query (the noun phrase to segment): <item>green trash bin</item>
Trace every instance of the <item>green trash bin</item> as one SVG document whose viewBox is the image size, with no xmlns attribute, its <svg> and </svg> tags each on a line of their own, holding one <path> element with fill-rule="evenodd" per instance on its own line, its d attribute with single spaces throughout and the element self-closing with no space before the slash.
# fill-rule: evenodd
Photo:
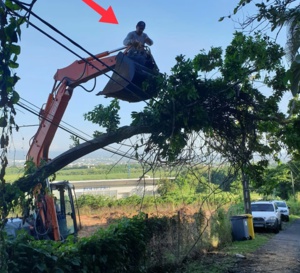
<svg viewBox="0 0 300 273">
<path fill-rule="evenodd" d="M 240 216 L 233 216 L 230 218 L 232 227 L 232 237 L 234 241 L 238 241 L 247 240 L 251 237 L 249 236 L 248 223 L 248 217 L 243 215 L 238 215 Z"/>
</svg>

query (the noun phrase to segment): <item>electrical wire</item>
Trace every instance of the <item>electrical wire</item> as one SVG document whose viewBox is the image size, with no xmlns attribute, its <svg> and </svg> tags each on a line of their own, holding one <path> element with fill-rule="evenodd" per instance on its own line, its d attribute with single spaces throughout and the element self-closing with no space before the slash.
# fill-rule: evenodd
<svg viewBox="0 0 300 273">
<path fill-rule="evenodd" d="M 75 130 L 76 130 L 82 134 L 86 135 L 88 137 L 92 138 L 92 137 L 83 131 L 70 124 L 65 122 L 62 120 L 61 119 L 61 123 L 65 124 L 65 125 L 74 129 Z M 39 108 L 28 101 L 22 98 L 19 99 L 22 100 L 26 102 L 26 103 L 31 105 L 37 108 L 38 110 L 38 111 L 34 110 L 31 108 L 32 113 L 34 112 L 35 115 L 40 116 L 39 111 Z M 78 137 L 75 132 L 74 135 L 74 136 Z M 21 104 L 25 105 L 24 103 L 18 102 Z M 59 125 L 62 126 L 59 128 L 63 129 L 62 128 L 60 128 L 65 126 Z M 29 108 L 28 104 L 26 107 Z M 50 112 L 49 115 L 51 115 Z M 23 106 L 22 108 L 24 108 Z"/>
<path fill-rule="evenodd" d="M 71 43 L 86 53 L 90 56 L 95 60 L 99 62 L 103 65 L 108 68 L 128 83 L 139 89 L 140 91 L 145 93 L 145 91 L 135 84 L 131 82 L 109 66 L 99 59 L 93 54 L 88 51 L 70 38 L 64 34 L 52 25 L 37 15 L 30 9 L 29 9 L 20 2 L 17 0 L 11 0 L 14 2 L 24 9 L 51 29 L 62 36 L 62 37 L 66 39 Z M 29 21 L 27 20 L 29 19 L 24 18 L 29 25 L 30 25 L 42 33 L 49 38 L 54 41 L 73 54 L 79 58 L 83 61 L 90 65 L 94 68 L 101 72 L 97 67 L 87 61 L 86 58 L 81 57 L 81 56 L 66 46 L 38 27 Z M 106 73 L 102 73 L 106 76 L 126 90 L 130 92 L 135 96 L 140 99 L 142 99 L 127 87 L 114 80 L 113 78 Z M 8 8 L 12 13 L 19 17 L 23 17 L 19 15 L 19 14 L 12 10 Z M 150 104 L 145 100 L 140 100 L 143 101 L 148 105 Z"/>
<path fill-rule="evenodd" d="M 91 141 L 86 138 L 69 129 L 65 126 L 58 124 L 55 123 L 51 120 L 43 117 L 44 119 L 52 124 L 78 138 L 86 142 L 90 142 Z M 118 149 L 111 147 L 107 146 L 109 147 L 103 147 L 102 149 L 109 152 L 122 157 L 125 158 L 136 160 L 136 158 L 125 153 L 120 152 L 119 149 Z M 40 116 L 39 112 L 38 112 L 21 102 L 18 102 L 17 105 L 29 112 L 37 116 Z M 89 137 L 92 138 L 91 136 L 67 123 L 63 122 L 64 123 Z"/>
</svg>

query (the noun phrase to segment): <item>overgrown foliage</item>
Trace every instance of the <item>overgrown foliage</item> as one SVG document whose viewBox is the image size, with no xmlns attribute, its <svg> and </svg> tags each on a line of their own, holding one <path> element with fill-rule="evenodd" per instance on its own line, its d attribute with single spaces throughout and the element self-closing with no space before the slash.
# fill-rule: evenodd
<svg viewBox="0 0 300 273">
<path fill-rule="evenodd" d="M 1 132 L 0 137 L 0 159 L 1 163 L 0 178 L 0 243 L 1 246 L 0 251 L 0 270 L 6 270 L 6 254 L 4 246 L 5 242 L 2 231 L 4 220 L 13 205 L 12 201 L 15 200 L 19 190 L 6 185 L 5 180 L 5 171 L 8 164 L 7 153 L 7 149 L 10 142 L 10 136 L 14 128 L 18 130 L 14 117 L 16 115 L 15 106 L 19 99 L 19 96 L 15 89 L 15 85 L 20 78 L 12 71 L 18 67 L 17 59 L 20 52 L 20 46 L 17 44 L 20 37 L 20 26 L 23 19 L 17 18 L 10 13 L 7 8 L 14 11 L 19 9 L 19 7 L 8 0 L 4 1 L 1 1 L 0 10 L 0 62 L 0 128 Z"/>
<path fill-rule="evenodd" d="M 7 260 L 8 268 L 8 272 L 79 272 L 97 273 L 100 272 L 114 273 L 121 272 L 143 272 L 143 261 L 147 243 L 151 239 L 151 234 L 147 228 L 145 218 L 141 216 L 131 220 L 125 219 L 114 225 L 112 225 L 106 230 L 101 229 L 89 238 L 85 238 L 76 243 L 71 239 L 65 242 L 43 241 L 36 241 L 29 237 L 24 233 L 15 240 L 10 241 L 7 248 L 8 254 Z"/>
<path fill-rule="evenodd" d="M 1 139 L 0 145 L 1 151 L 1 166 L 0 179 L 1 183 L 0 188 L 1 195 L 0 204 L 1 216 L 2 220 L 6 216 L 8 209 L 7 199 L 5 195 L 6 194 L 5 179 L 5 170 L 8 164 L 7 155 L 7 148 L 9 144 L 10 135 L 15 127 L 18 131 L 18 127 L 15 123 L 14 115 L 16 115 L 15 106 L 19 99 L 19 95 L 15 90 L 15 85 L 20 78 L 12 70 L 18 67 L 17 59 L 20 52 L 20 46 L 17 44 L 20 37 L 20 26 L 23 19 L 18 19 L 9 12 L 6 6 L 11 10 L 19 10 L 19 7 L 10 1 L 5 1 L 0 7 L 0 37 L 1 35 L 0 52 L 1 59 L 0 66 L 0 117 Z"/>
</svg>

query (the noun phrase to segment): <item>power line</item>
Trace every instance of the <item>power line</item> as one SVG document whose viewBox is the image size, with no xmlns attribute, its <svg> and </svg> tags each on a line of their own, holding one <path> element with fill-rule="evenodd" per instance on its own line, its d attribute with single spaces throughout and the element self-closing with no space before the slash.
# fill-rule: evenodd
<svg viewBox="0 0 300 273">
<path fill-rule="evenodd" d="M 62 123 L 69 127 L 70 127 L 87 136 L 88 137 L 92 138 L 92 137 L 74 126 L 73 126 L 70 124 L 61 120 L 60 123 Z M 36 108 L 40 110 L 40 108 L 35 105 L 31 103 L 27 100 L 22 98 L 19 98 L 22 100 Z M 38 116 L 40 116 L 39 111 L 38 111 L 31 109 L 34 114 Z M 29 106 L 27 105 L 26 107 L 28 108 Z M 76 136 L 77 136 L 75 132 L 74 134 Z M 47 114 L 51 115 L 50 113 Z M 25 105 L 24 102 L 23 105 Z M 52 121 L 51 123 L 53 124 Z M 52 116 L 53 118 L 53 115 Z"/>
<path fill-rule="evenodd" d="M 53 124 L 59 128 L 82 140 L 86 142 L 90 142 L 91 141 L 85 138 L 86 137 L 81 136 L 73 131 L 68 129 L 66 126 L 61 126 L 63 125 L 53 123 L 53 121 L 49 119 L 43 117 L 45 120 Z M 111 148 L 103 147 L 102 149 L 114 154 L 117 155 L 130 159 L 136 160 L 136 158 L 132 156 L 127 155 L 127 153 L 123 153 L 119 151 L 120 150 L 115 148 L 109 147 Z M 23 103 L 18 102 L 17 105 L 29 112 L 37 116 L 40 116 L 38 112 L 30 107 L 26 105 Z M 93 138 L 81 130 L 80 130 L 65 122 L 62 122 L 82 133 L 91 138 Z M 32 105 L 34 104 L 29 103 Z"/>
</svg>

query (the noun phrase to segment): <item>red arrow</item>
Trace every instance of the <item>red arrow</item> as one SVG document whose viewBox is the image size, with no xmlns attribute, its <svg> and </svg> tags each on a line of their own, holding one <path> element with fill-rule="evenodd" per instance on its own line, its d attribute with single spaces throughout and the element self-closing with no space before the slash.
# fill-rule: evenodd
<svg viewBox="0 0 300 273">
<path fill-rule="evenodd" d="M 118 24 L 118 22 L 115 15 L 113 10 L 111 6 L 106 10 L 92 0 L 81 0 L 84 2 L 88 5 L 94 10 L 101 15 L 102 15 L 101 19 L 98 21 L 104 23 Z"/>
</svg>

